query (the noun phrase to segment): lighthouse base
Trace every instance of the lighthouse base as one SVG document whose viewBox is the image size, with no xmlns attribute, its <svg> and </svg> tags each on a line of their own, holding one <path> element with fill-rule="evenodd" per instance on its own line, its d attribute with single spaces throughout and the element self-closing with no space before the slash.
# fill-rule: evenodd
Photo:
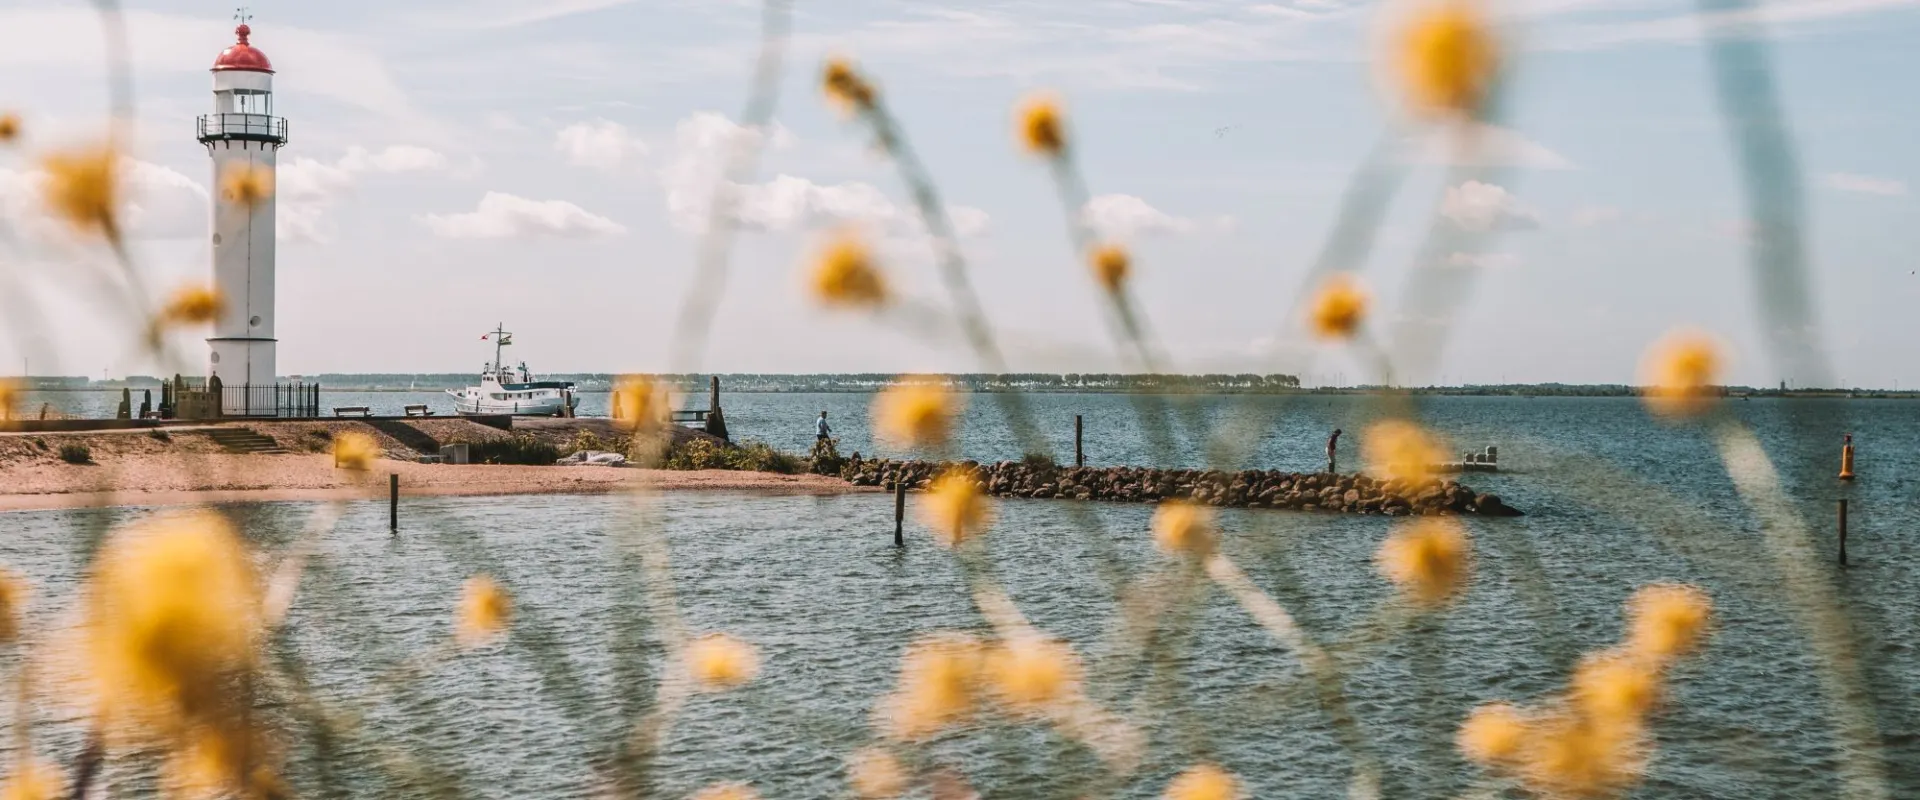
<svg viewBox="0 0 1920 800">
<path fill-rule="evenodd" d="M 222 414 L 242 415 L 247 414 L 253 405 L 248 395 L 241 387 L 276 385 L 276 339 L 216 338 L 207 340 L 211 350 L 208 374 L 219 378 L 225 391 L 221 403 Z"/>
</svg>

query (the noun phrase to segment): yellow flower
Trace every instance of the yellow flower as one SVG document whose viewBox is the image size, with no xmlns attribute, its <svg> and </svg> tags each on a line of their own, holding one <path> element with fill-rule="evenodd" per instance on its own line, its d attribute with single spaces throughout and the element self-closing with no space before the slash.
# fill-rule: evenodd
<svg viewBox="0 0 1920 800">
<path fill-rule="evenodd" d="M 271 198 L 274 192 L 275 177 L 272 169 L 241 163 L 229 167 L 221 177 L 221 190 L 225 198 L 251 209 Z"/>
<path fill-rule="evenodd" d="M 166 322 L 188 324 L 212 322 L 225 309 L 225 300 L 216 288 L 200 285 L 189 285 L 178 288 L 157 315 Z"/>
<path fill-rule="evenodd" d="M 671 418 L 672 400 L 667 387 L 645 376 L 629 375 L 620 378 L 615 382 L 612 413 L 618 425 L 628 429 L 651 430 L 665 426 Z"/>
<path fill-rule="evenodd" d="M 1130 256 L 1125 248 L 1115 244 L 1108 244 L 1097 247 L 1091 254 L 1089 259 L 1097 280 L 1103 288 L 1110 292 L 1119 292 L 1124 285 L 1130 271 Z"/>
<path fill-rule="evenodd" d="M 912 447 L 936 447 L 946 444 L 951 438 L 953 423 L 961 404 L 954 393 L 936 379 L 906 375 L 901 381 L 885 388 L 874 399 L 872 409 L 874 430 L 881 438 L 901 446 Z"/>
<path fill-rule="evenodd" d="M 1394 38 L 1392 57 L 1403 92 L 1415 112 L 1432 116 L 1458 115 L 1471 117 L 1478 113 L 1486 99 L 1499 67 L 1500 57 L 1497 41 L 1481 6 L 1471 0 L 1436 0 L 1413 12 Z"/>
<path fill-rule="evenodd" d="M 1068 146 L 1059 101 L 1048 93 L 1028 96 L 1019 113 L 1019 140 L 1025 148 L 1037 154 L 1049 157 L 1059 157 Z"/>
<path fill-rule="evenodd" d="M 37 760 L 23 760 L 0 788 L 0 800 L 58 800 L 66 794 L 61 772 L 57 768 Z"/>
<path fill-rule="evenodd" d="M 1647 662 L 1617 653 L 1602 653 L 1584 660 L 1577 668 L 1570 682 L 1572 699 L 1577 709 L 1595 723 L 1637 725 L 1653 705 L 1659 694 L 1659 677 Z"/>
<path fill-rule="evenodd" d="M 468 579 L 463 586 L 456 624 L 456 636 L 462 645 L 471 647 L 482 644 L 504 630 L 511 618 L 512 606 L 510 597 L 490 576 L 482 574 Z"/>
<path fill-rule="evenodd" d="M 182 722 L 214 716 L 234 702 L 233 681 L 252 667 L 261 625 L 258 585 L 246 550 L 225 517 L 209 512 L 198 511 L 155 518 L 116 534 L 101 551 L 88 587 L 86 632 L 90 661 L 104 716 L 169 727 Z"/>
<path fill-rule="evenodd" d="M 822 87 L 830 101 L 848 112 L 863 112 L 871 108 L 875 101 L 875 90 L 859 73 L 850 60 L 840 57 L 832 57 L 825 62 L 822 75 Z"/>
<path fill-rule="evenodd" d="M 992 650 L 986 660 L 987 675 L 994 693 L 1003 704 L 1016 711 L 1031 712 L 1041 711 L 1073 694 L 1080 680 L 1081 666 L 1078 657 L 1067 644 L 1035 636 L 1023 636 L 1005 642 Z"/>
<path fill-rule="evenodd" d="M 338 435 L 333 439 L 332 449 L 335 467 L 359 471 L 365 471 L 370 469 L 375 459 L 379 458 L 382 452 L 380 447 L 373 437 L 360 432 L 348 431 Z"/>
<path fill-rule="evenodd" d="M 693 795 L 691 800 L 757 800 L 760 796 L 746 783 L 731 782 L 708 786 Z"/>
<path fill-rule="evenodd" d="M 0 420 L 11 419 L 24 393 L 19 382 L 6 378 L 0 378 Z"/>
<path fill-rule="evenodd" d="M 866 245 L 852 231 L 843 231 L 832 238 L 816 257 L 812 273 L 812 291 L 817 301 L 829 307 L 873 308 L 884 304 L 890 299 L 887 284 L 874 262 Z"/>
<path fill-rule="evenodd" d="M 1687 653 L 1696 648 L 1711 618 L 1711 602 L 1706 593 L 1695 587 L 1667 584 L 1642 587 L 1628 601 L 1629 632 L 1627 646 L 1630 651 L 1657 664 Z"/>
<path fill-rule="evenodd" d="M 1399 528 L 1384 541 L 1376 555 L 1377 565 L 1381 573 L 1415 601 L 1432 605 L 1448 600 L 1466 579 L 1470 571 L 1471 551 L 1470 543 L 1461 525 L 1453 519 L 1436 517 L 1419 519 Z"/>
<path fill-rule="evenodd" d="M 1201 764 L 1189 768 L 1174 779 L 1168 786 L 1163 795 L 1164 800 L 1232 800 L 1241 796 L 1237 781 L 1232 774 L 1214 764 Z"/>
<path fill-rule="evenodd" d="M 1373 424 L 1365 431 L 1361 444 L 1364 459 L 1387 478 L 1423 482 L 1431 481 L 1436 466 L 1447 458 L 1444 449 L 1434 436 L 1416 423 L 1398 419 L 1387 419 Z"/>
<path fill-rule="evenodd" d="M 292 796 L 283 781 L 268 767 L 258 763 L 266 749 L 256 733 L 242 726 L 228 726 L 220 729 L 196 729 L 188 733 L 186 742 L 174 752 L 167 765 L 168 780 L 174 793 L 186 797 L 220 797 L 229 789 L 242 798 L 282 798 Z"/>
<path fill-rule="evenodd" d="M 1157 505 L 1152 518 L 1151 527 L 1155 541 L 1161 549 L 1171 554 L 1189 554 L 1202 557 L 1210 555 L 1215 546 L 1216 534 L 1212 509 L 1188 501 L 1175 499 Z"/>
<path fill-rule="evenodd" d="M 12 112 L 0 113 L 0 144 L 10 143 L 19 137 L 21 126 L 20 116 Z"/>
<path fill-rule="evenodd" d="M 951 470 L 934 480 L 929 491 L 920 504 L 920 512 L 924 523 L 933 528 L 936 536 L 944 546 L 955 546 L 990 527 L 994 515 L 991 503 L 979 489 L 973 477 L 964 470 Z"/>
<path fill-rule="evenodd" d="M 42 167 L 49 176 L 45 185 L 46 201 L 52 210 L 82 230 L 99 232 L 112 236 L 118 236 L 116 212 L 119 196 L 119 155 L 109 148 L 101 146 L 50 154 L 43 159 Z"/>
<path fill-rule="evenodd" d="M 884 701 L 881 709 L 888 732 L 899 738 L 918 739 L 965 720 L 973 712 L 982 659 L 980 642 L 968 635 L 944 634 L 921 639 L 910 645 L 903 657 L 898 690 Z"/>
<path fill-rule="evenodd" d="M 1646 385 L 1644 400 L 1651 410 L 1660 415 L 1674 418 L 1695 415 L 1710 407 L 1716 395 L 1723 365 L 1718 344 L 1712 337 L 1699 331 L 1683 330 L 1670 333 L 1651 348 L 1642 363 L 1642 381 Z"/>
<path fill-rule="evenodd" d="M 753 645 L 724 634 L 711 634 L 695 640 L 688 645 L 686 656 L 689 672 L 702 688 L 710 690 L 729 689 L 751 681 L 758 672 L 758 657 Z"/>
<path fill-rule="evenodd" d="M 1568 713 L 1550 714 L 1529 726 L 1530 736 L 1521 753 L 1521 776 L 1540 793 L 1558 797 L 1587 797 L 1615 792 L 1637 781 L 1644 770 L 1644 742 L 1638 729 L 1628 726 L 1595 725 Z"/>
<path fill-rule="evenodd" d="M 1518 754 L 1527 737 L 1527 721 L 1518 709 L 1506 703 L 1492 703 L 1475 708 L 1462 724 L 1456 736 L 1456 744 L 1459 750 L 1470 759 L 1483 764 L 1493 764 L 1510 760 Z"/>
<path fill-rule="evenodd" d="M 10 642 L 17 638 L 19 633 L 19 620 L 28 592 L 27 584 L 9 570 L 0 567 L 0 643 Z"/>
<path fill-rule="evenodd" d="M 1335 339 L 1351 338 L 1357 331 L 1365 315 L 1368 303 L 1368 296 L 1353 279 L 1343 274 L 1334 274 L 1321 285 L 1312 302 L 1309 319 L 1311 331 L 1322 338 Z"/>
<path fill-rule="evenodd" d="M 847 769 L 850 784 L 857 796 L 863 800 L 885 800 L 899 796 L 908 787 L 908 777 L 906 771 L 895 757 L 885 750 L 875 747 L 867 747 L 857 751 L 849 757 Z"/>
</svg>

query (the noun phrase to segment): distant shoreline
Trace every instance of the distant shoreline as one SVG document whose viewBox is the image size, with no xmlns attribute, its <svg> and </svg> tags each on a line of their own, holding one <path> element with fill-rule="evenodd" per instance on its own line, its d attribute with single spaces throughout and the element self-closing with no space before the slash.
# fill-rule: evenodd
<svg viewBox="0 0 1920 800">
<path fill-rule="evenodd" d="M 1076 394 L 1166 396 L 1244 395 L 1261 396 L 1368 396 L 1387 395 L 1469 397 L 1534 397 L 1629 398 L 1641 395 L 1640 387 L 1586 390 L 1519 385 L 1481 387 L 1357 388 L 1247 389 L 1219 388 L 1169 389 L 1152 390 L 1105 387 L 1055 387 L 989 388 L 955 387 L 955 391 L 967 394 Z M 1729 388 L 1725 398 L 1826 399 L 1920 399 L 1920 390 L 1857 389 L 1785 390 Z M 723 394 L 870 394 L 885 387 L 860 387 L 730 388 L 723 386 Z M 447 387 L 322 386 L 323 393 L 438 393 Z M 58 387 L 26 389 L 35 393 L 112 393 L 158 389 L 158 385 Z M 580 388 L 579 394 L 609 394 L 611 388 Z"/>
</svg>

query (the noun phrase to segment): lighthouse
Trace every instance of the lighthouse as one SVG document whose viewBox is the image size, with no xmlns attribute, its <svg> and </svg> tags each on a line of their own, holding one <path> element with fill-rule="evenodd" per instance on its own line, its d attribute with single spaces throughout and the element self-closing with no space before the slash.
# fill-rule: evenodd
<svg viewBox="0 0 1920 800">
<path fill-rule="evenodd" d="M 208 372 L 227 386 L 276 384 L 275 291 L 275 203 L 272 191 L 278 149 L 288 142 L 287 120 L 272 113 L 272 65 L 264 53 L 249 43 L 251 31 L 244 18 L 235 30 L 237 42 L 220 53 L 211 68 L 214 99 L 213 113 L 198 117 L 198 139 L 208 150 L 213 167 L 211 229 L 213 285 L 225 301 L 211 336 Z M 264 182 L 268 192 L 233 192 L 236 176 Z M 222 405 L 244 406 L 244 393 L 229 393 Z M 222 409 L 229 414 L 243 411 L 236 407 Z"/>
</svg>

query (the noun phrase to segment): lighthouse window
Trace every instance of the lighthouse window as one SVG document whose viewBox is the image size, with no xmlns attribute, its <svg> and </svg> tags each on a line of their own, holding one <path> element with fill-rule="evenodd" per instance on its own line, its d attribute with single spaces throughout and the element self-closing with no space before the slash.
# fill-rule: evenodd
<svg viewBox="0 0 1920 800">
<path fill-rule="evenodd" d="M 256 315 L 249 318 L 251 319 L 249 321 L 250 326 L 259 326 L 261 323 L 261 318 Z"/>
</svg>

